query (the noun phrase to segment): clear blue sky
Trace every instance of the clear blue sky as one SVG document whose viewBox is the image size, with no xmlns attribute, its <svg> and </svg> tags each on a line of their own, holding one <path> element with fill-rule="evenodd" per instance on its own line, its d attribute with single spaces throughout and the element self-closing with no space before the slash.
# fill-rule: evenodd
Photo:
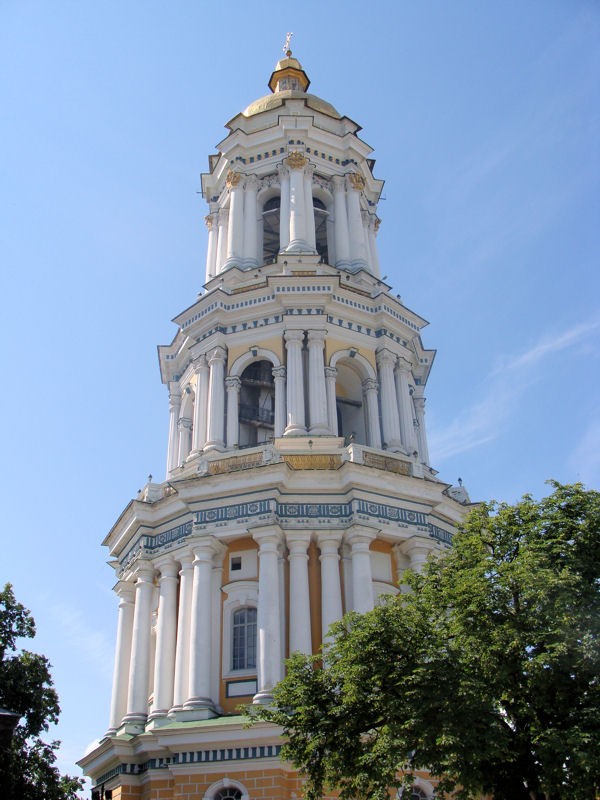
<svg viewBox="0 0 600 800">
<path fill-rule="evenodd" d="M 525 492 L 542 495 L 546 478 L 600 485 L 599 309 L 600 201 L 600 5 L 582 0 L 521 0 L 517 2 L 405 1 L 212 4 L 198 0 L 154 1 L 0 0 L 0 248 L 2 264 L 3 390 L 1 395 L 3 518 L 0 581 L 12 580 L 18 598 L 34 613 L 39 629 L 33 648 L 49 655 L 64 711 L 56 735 L 63 740 L 62 765 L 65 770 L 107 726 L 116 618 L 113 576 L 100 541 L 149 473 L 163 478 L 168 424 L 168 399 L 159 377 L 155 345 L 169 342 L 176 331 L 169 319 L 191 303 L 202 284 L 206 239 L 199 175 L 224 132 L 223 123 L 267 90 L 266 84 L 288 31 L 294 31 L 293 49 L 312 80 L 312 90 L 363 126 L 362 136 L 375 150 L 377 176 L 386 180 L 379 237 L 382 271 L 407 305 L 430 321 L 423 343 L 439 350 L 428 387 L 427 415 L 432 463 L 449 483 L 461 476 L 474 499 L 515 499 Z"/>
</svg>

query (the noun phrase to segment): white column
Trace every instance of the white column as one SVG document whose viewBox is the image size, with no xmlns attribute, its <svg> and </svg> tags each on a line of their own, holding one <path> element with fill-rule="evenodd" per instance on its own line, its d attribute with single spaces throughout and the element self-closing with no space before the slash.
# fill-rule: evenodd
<svg viewBox="0 0 600 800">
<path fill-rule="evenodd" d="M 171 556 L 166 556 L 157 561 L 155 565 L 160 570 L 158 616 L 154 678 L 153 704 L 150 718 L 165 717 L 173 703 L 176 637 L 178 573 L 177 566 Z"/>
<path fill-rule="evenodd" d="M 186 459 L 190 453 L 191 449 L 192 433 L 193 422 L 191 418 L 187 417 L 180 417 L 178 423 L 179 441 L 178 464 L 182 464 Z"/>
<path fill-rule="evenodd" d="M 283 435 L 306 435 L 304 400 L 304 388 L 302 354 L 302 348 L 304 336 L 303 331 L 295 330 L 289 330 L 284 333 L 287 355 L 287 424 Z"/>
<path fill-rule="evenodd" d="M 409 559 L 409 565 L 411 570 L 417 573 L 421 573 L 426 563 L 427 559 L 433 548 L 415 537 L 409 540 L 401 546 L 401 550 Z"/>
<path fill-rule="evenodd" d="M 339 561 L 339 550 L 342 534 L 338 532 L 327 531 L 318 534 L 318 545 L 320 549 L 321 575 L 321 605 L 322 639 L 325 640 L 330 625 L 342 617 L 342 606 Z"/>
<path fill-rule="evenodd" d="M 367 267 L 367 258 L 360 203 L 360 195 L 364 187 L 364 179 L 357 173 L 349 173 L 348 178 L 347 189 L 348 222 L 350 241 L 350 256 L 352 269 L 355 270 Z"/>
<path fill-rule="evenodd" d="M 227 249 L 229 218 L 229 210 L 221 207 L 218 212 L 218 226 L 217 245 L 216 268 L 217 274 L 224 269 L 227 256 Z"/>
<path fill-rule="evenodd" d="M 154 568 L 146 562 L 142 562 L 136 570 L 135 601 L 128 689 L 127 713 L 122 721 L 136 725 L 144 725 L 147 719 L 148 705 L 148 686 L 150 663 L 150 648 L 152 613 L 152 605 L 154 590 Z"/>
<path fill-rule="evenodd" d="M 225 378 L 227 397 L 227 448 L 232 449 L 237 447 L 239 443 L 239 396 L 241 384 L 241 379 L 235 376 Z"/>
<path fill-rule="evenodd" d="M 292 152 L 285 162 L 290 169 L 290 214 L 289 218 L 290 242 L 286 248 L 286 252 L 307 252 L 309 248 L 306 238 L 306 206 L 304 196 L 304 171 L 307 161 L 303 154 L 296 152 Z"/>
<path fill-rule="evenodd" d="M 215 212 L 205 216 L 205 221 L 208 231 L 208 236 L 205 281 L 208 282 L 215 276 L 216 272 L 217 247 L 218 237 L 218 216 Z"/>
<path fill-rule="evenodd" d="M 128 582 L 119 582 L 114 590 L 119 598 L 117 634 L 114 665 L 109 734 L 116 733 L 127 710 L 127 698 L 134 615 L 134 604 L 135 588 L 133 584 Z"/>
<path fill-rule="evenodd" d="M 394 377 L 394 366 L 396 362 L 396 356 L 389 350 L 382 348 L 376 352 L 376 357 L 380 379 L 380 397 L 384 447 L 389 450 L 396 451 L 401 450 L 401 440 L 397 398 Z"/>
<path fill-rule="evenodd" d="M 242 266 L 242 260 L 244 229 L 244 197 L 243 188 L 241 184 L 241 174 L 232 170 L 227 175 L 226 185 L 230 192 L 229 205 L 229 219 L 225 268 L 232 266 Z"/>
<path fill-rule="evenodd" d="M 336 267 L 345 269 L 349 267 L 350 263 L 350 244 L 348 224 L 348 218 L 346 202 L 346 188 L 345 179 L 339 175 L 332 178 L 334 189 L 335 239 Z"/>
<path fill-rule="evenodd" d="M 275 392 L 274 434 L 274 438 L 282 437 L 286 423 L 286 368 L 282 366 L 273 368 L 272 372 L 274 380 Z"/>
<path fill-rule="evenodd" d="M 280 183 L 280 250 L 285 250 L 290 242 L 290 186 L 289 169 L 281 164 L 278 168 Z"/>
<path fill-rule="evenodd" d="M 188 698 L 184 705 L 185 710 L 193 710 L 195 718 L 205 718 L 215 715 L 214 704 L 211 698 L 210 673 L 211 667 L 212 577 L 213 556 L 214 552 L 213 537 L 204 536 L 191 546 L 194 555 L 193 568 L 193 579 L 191 621 L 189 689 Z"/>
<path fill-rule="evenodd" d="M 179 573 L 180 577 L 179 599 L 174 685 L 173 710 L 180 710 L 188 696 L 189 674 L 190 629 L 191 615 L 193 576 L 192 555 L 184 552 L 179 558 L 181 568 Z"/>
<path fill-rule="evenodd" d="M 338 432 L 337 407 L 336 402 L 336 385 L 337 369 L 334 367 L 326 366 L 324 371 L 326 384 L 327 406 L 328 425 L 332 435 L 337 436 Z"/>
<path fill-rule="evenodd" d="M 219 703 L 221 651 L 221 593 L 223 566 L 223 559 L 226 552 L 226 548 L 220 542 L 213 557 L 212 582 L 212 600 L 211 641 L 218 646 L 211 647 L 211 672 L 210 676 L 211 696 L 215 700 L 215 704 Z"/>
<path fill-rule="evenodd" d="M 307 165 L 304 170 L 304 191 L 306 222 L 306 240 L 310 250 L 316 251 L 316 242 L 315 221 L 312 190 L 312 180 L 314 169 L 311 165 Z"/>
<path fill-rule="evenodd" d="M 372 610 L 374 605 L 370 548 L 370 542 L 375 539 L 375 533 L 368 529 L 361 526 L 353 526 L 346 539 L 351 548 L 353 602 L 354 606 L 353 610 L 362 613 Z"/>
<path fill-rule="evenodd" d="M 368 230 L 368 240 L 370 255 L 371 271 L 375 277 L 380 278 L 380 268 L 376 236 L 381 221 L 376 217 L 370 220 Z"/>
<path fill-rule="evenodd" d="M 178 465 L 179 443 L 178 423 L 181 405 L 181 394 L 179 384 L 173 381 L 169 383 L 169 435 L 167 461 L 167 477 Z"/>
<path fill-rule="evenodd" d="M 416 419 L 416 431 L 418 443 L 418 449 L 420 461 L 425 464 L 429 464 L 429 457 L 426 432 L 425 423 L 425 399 L 422 386 L 416 386 L 412 399 L 413 399 Z"/>
<path fill-rule="evenodd" d="M 253 700 L 254 703 L 271 703 L 274 687 L 281 677 L 281 661 L 280 606 L 278 564 L 280 533 L 276 528 L 267 528 L 253 533 L 253 537 L 259 546 L 259 583 L 257 620 L 258 624 L 258 690 Z"/>
<path fill-rule="evenodd" d="M 258 179 L 253 175 L 245 180 L 244 195 L 244 233 L 243 256 L 243 264 L 244 268 L 249 269 L 258 266 L 258 247 L 257 202 Z"/>
<path fill-rule="evenodd" d="M 308 392 L 309 402 L 310 433 L 314 435 L 329 434 L 327 397 L 325 380 L 324 361 L 325 330 L 309 330 L 307 337 L 308 342 L 309 372 Z"/>
<path fill-rule="evenodd" d="M 290 654 L 296 651 L 306 654 L 312 654 L 308 562 L 308 556 L 307 551 L 310 544 L 310 535 L 303 532 L 287 532 L 286 538 L 289 554 L 290 605 L 289 612 L 289 650 Z"/>
<path fill-rule="evenodd" d="M 192 437 L 192 453 L 196 454 L 202 451 L 206 442 L 208 399 L 209 377 L 209 369 L 206 356 L 202 355 L 194 360 L 193 364 L 196 375 L 196 385 Z"/>
<path fill-rule="evenodd" d="M 366 408 L 368 439 L 368 445 L 374 448 L 381 449 L 381 439 L 378 402 L 378 381 L 369 377 L 362 382 L 363 395 Z"/>
<path fill-rule="evenodd" d="M 374 272 L 371 255 L 371 252 L 369 236 L 369 227 L 371 215 L 367 210 L 361 210 L 362 224 L 362 233 L 364 241 L 365 258 L 370 272 L 373 274 Z"/>
<path fill-rule="evenodd" d="M 407 454 L 412 455 L 418 448 L 414 429 L 412 400 L 410 392 L 409 380 L 410 372 L 410 365 L 403 358 L 399 358 L 396 369 L 397 392 L 398 396 L 398 403 L 400 414 L 401 432 L 403 448 Z"/>
<path fill-rule="evenodd" d="M 207 440 L 204 450 L 217 449 L 224 449 L 224 383 L 226 351 L 223 347 L 218 346 L 213 349 L 208 358 L 210 371 L 208 397 L 208 411 Z"/>
</svg>

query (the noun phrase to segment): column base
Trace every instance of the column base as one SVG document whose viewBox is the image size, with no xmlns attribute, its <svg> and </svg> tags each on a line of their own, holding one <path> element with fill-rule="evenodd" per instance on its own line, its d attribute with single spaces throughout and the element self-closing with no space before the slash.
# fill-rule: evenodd
<svg viewBox="0 0 600 800">
<path fill-rule="evenodd" d="M 222 441 L 210 441 L 205 444 L 204 451 L 205 453 L 213 450 L 221 452 L 225 450 L 225 443 Z"/>
<path fill-rule="evenodd" d="M 255 705 L 271 705 L 273 702 L 273 695 L 272 690 L 261 690 L 255 695 L 254 695 L 252 703 Z"/>
<path fill-rule="evenodd" d="M 283 252 L 286 253 L 304 253 L 313 255 L 317 252 L 315 248 L 311 248 L 308 243 L 302 240 L 292 240 L 287 246 Z"/>
<path fill-rule="evenodd" d="M 404 454 L 406 452 L 402 446 L 401 442 L 397 440 L 393 440 L 384 444 L 384 449 L 390 452 L 396 452 Z"/>
<path fill-rule="evenodd" d="M 298 425 L 290 425 L 285 428 L 283 435 L 284 437 L 289 436 L 306 436 L 307 432 L 306 428 Z"/>
<path fill-rule="evenodd" d="M 170 720 L 181 721 L 192 721 L 210 719 L 220 716 L 213 703 L 209 698 L 190 701 L 190 704 L 186 703 L 183 708 L 170 710 L 169 715 Z"/>
<path fill-rule="evenodd" d="M 148 718 L 148 722 L 146 726 L 146 730 L 153 730 L 162 727 L 171 723 L 172 719 L 168 716 L 168 712 L 166 710 L 160 711 L 152 712 Z"/>
<path fill-rule="evenodd" d="M 309 431 L 310 435 L 321 436 L 325 435 L 326 436 L 332 436 L 331 432 L 327 426 L 323 424 L 319 424 L 321 425 L 316 425 L 310 428 Z"/>
<path fill-rule="evenodd" d="M 145 730 L 147 719 L 147 715 L 143 714 L 129 714 L 124 717 L 121 725 L 117 733 L 125 733 L 135 735 L 143 733 Z"/>
</svg>

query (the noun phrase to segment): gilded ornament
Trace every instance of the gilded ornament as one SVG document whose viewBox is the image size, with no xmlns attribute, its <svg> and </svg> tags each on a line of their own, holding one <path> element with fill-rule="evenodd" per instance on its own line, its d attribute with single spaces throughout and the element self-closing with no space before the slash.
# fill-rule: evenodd
<svg viewBox="0 0 600 800">
<path fill-rule="evenodd" d="M 241 173 L 230 170 L 227 175 L 226 180 L 226 186 L 230 189 L 234 187 L 237 187 L 241 179 Z"/>
<path fill-rule="evenodd" d="M 206 216 L 205 217 L 205 223 L 208 229 L 212 229 L 214 221 L 212 215 L 208 215 Z"/>
<path fill-rule="evenodd" d="M 350 181 L 353 188 L 359 191 L 363 190 L 365 186 L 365 182 L 363 178 L 360 174 L 356 173 L 350 173 L 349 176 Z"/>
<path fill-rule="evenodd" d="M 297 151 L 293 151 L 284 162 L 292 169 L 300 169 L 306 166 L 307 162 L 308 164 L 306 157 L 302 153 Z"/>
</svg>

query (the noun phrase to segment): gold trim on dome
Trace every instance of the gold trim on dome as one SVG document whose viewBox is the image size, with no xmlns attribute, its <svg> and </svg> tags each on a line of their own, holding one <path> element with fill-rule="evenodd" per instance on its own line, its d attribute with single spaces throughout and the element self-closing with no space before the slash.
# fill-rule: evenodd
<svg viewBox="0 0 600 800">
<path fill-rule="evenodd" d="M 292 151 L 289 155 L 285 162 L 291 169 L 300 169 L 305 167 L 308 162 L 306 158 L 302 153 L 297 151 Z"/>
<path fill-rule="evenodd" d="M 358 191 L 362 191 L 365 187 L 365 183 L 364 179 L 360 174 L 356 173 L 349 173 L 349 177 L 352 187 Z"/>
<path fill-rule="evenodd" d="M 237 172 L 233 170 L 230 170 L 227 175 L 226 180 L 226 187 L 229 189 L 237 187 L 241 179 L 241 173 Z"/>
</svg>

